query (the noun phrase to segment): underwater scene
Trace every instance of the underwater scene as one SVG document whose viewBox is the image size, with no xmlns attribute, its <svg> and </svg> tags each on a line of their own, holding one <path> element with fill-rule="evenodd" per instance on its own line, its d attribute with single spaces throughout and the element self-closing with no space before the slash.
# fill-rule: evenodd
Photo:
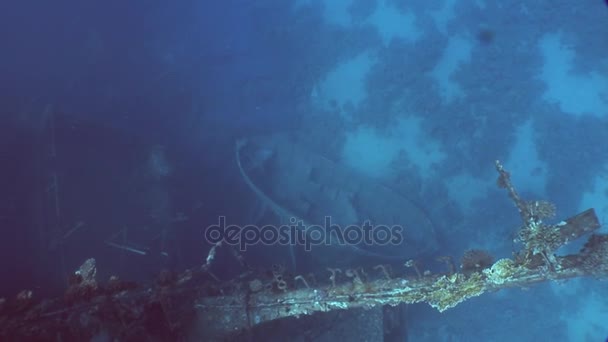
<svg viewBox="0 0 608 342">
<path fill-rule="evenodd" d="M 375 0 L 69 1 L 11 1 L 0 4 L 0 162 L 0 341 L 409 341 L 607 341 L 608 328 L 608 82 L 608 1 Z"/>
</svg>

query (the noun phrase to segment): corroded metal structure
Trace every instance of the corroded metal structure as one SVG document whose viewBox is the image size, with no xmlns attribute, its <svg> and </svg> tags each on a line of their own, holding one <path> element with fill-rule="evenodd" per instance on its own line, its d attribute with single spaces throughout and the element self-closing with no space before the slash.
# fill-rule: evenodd
<svg viewBox="0 0 608 342">
<path fill-rule="evenodd" d="M 35 303 L 30 292 L 21 293 L 17 298 L 0 302 L 0 337 L 6 338 L 89 339 L 100 331 L 105 331 L 109 336 L 126 338 L 129 331 L 160 339 L 190 339 L 223 340 L 242 335 L 258 326 L 290 317 L 301 317 L 321 312 L 390 306 L 406 303 L 427 303 L 440 311 L 449 309 L 468 299 L 492 291 L 513 287 L 526 287 L 539 282 L 587 276 L 604 277 L 608 276 L 608 235 L 594 233 L 600 226 L 593 208 L 556 224 L 545 224 L 542 220 L 553 213 L 554 208 L 547 202 L 528 202 L 521 199 L 512 184 L 509 175 L 497 161 L 498 186 L 505 188 L 518 210 L 523 222 L 518 235 L 522 248 L 512 259 L 501 259 L 485 268 L 470 272 L 456 271 L 453 267 L 440 274 L 420 273 L 414 260 L 403 260 L 403 270 L 390 272 L 381 264 L 372 270 L 354 269 L 328 269 L 325 273 L 329 282 L 315 282 L 301 274 L 290 279 L 277 268 L 272 279 L 268 284 L 261 278 L 259 272 L 248 268 L 238 254 L 233 254 L 243 266 L 244 272 L 239 278 L 220 283 L 212 273 L 218 248 L 230 248 L 219 244 L 212 249 L 203 266 L 174 277 L 165 275 L 153 286 L 139 287 L 114 279 L 102 287 L 95 279 L 94 261 L 87 261 L 75 276 L 66 298 Z M 558 248 L 586 234 L 591 234 L 583 248 L 576 254 L 561 256 L 554 254 Z M 276 287 L 278 281 L 283 281 L 286 286 Z M 154 329 L 150 329 L 150 322 L 154 323 Z"/>
</svg>

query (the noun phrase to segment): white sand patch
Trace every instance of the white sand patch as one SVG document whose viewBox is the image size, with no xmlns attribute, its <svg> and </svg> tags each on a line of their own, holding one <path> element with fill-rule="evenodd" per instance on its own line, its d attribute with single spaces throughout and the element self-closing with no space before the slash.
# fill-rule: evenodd
<svg viewBox="0 0 608 342">
<path fill-rule="evenodd" d="M 380 178 L 389 176 L 394 170 L 393 165 L 400 158 L 405 158 L 416 168 L 423 178 L 430 178 L 435 174 L 434 167 L 446 158 L 439 143 L 429 138 L 421 127 L 421 119 L 414 117 L 409 117 L 400 120 L 398 124 L 385 132 L 366 126 L 361 126 L 353 132 L 348 133 L 343 149 L 343 158 L 346 164 L 358 171 L 371 177 Z"/>
<path fill-rule="evenodd" d="M 346 139 L 343 149 L 343 157 L 346 164 L 355 170 L 371 177 L 378 178 L 386 176 L 390 170 L 390 166 L 398 151 L 398 146 L 386 136 L 374 128 L 361 126 L 353 132 L 348 133 Z"/>
<path fill-rule="evenodd" d="M 464 96 L 464 93 L 460 86 L 456 82 L 452 80 L 452 75 L 461 65 L 470 61 L 473 44 L 471 40 L 460 36 L 455 36 L 450 39 L 441 59 L 435 67 L 430 76 L 438 83 L 440 95 L 442 96 L 444 102 L 448 103 L 456 99 Z"/>
<path fill-rule="evenodd" d="M 311 94 L 311 99 L 315 105 L 325 110 L 335 110 L 336 107 L 341 108 L 349 104 L 356 108 L 367 96 L 366 85 L 366 78 L 371 68 L 376 62 L 375 57 L 369 52 L 364 52 L 355 57 L 340 64 L 327 74 L 325 78 L 314 87 Z"/>
<path fill-rule="evenodd" d="M 443 34 L 447 34 L 447 26 L 455 17 L 455 12 L 454 8 L 457 0 L 445 0 L 442 6 L 439 10 L 431 12 L 432 17 L 438 30 Z"/>
<path fill-rule="evenodd" d="M 545 195 L 548 168 L 545 162 L 541 161 L 539 157 L 535 139 L 533 122 L 530 119 L 517 129 L 515 143 L 506 162 L 504 162 L 505 167 L 511 174 L 513 183 L 520 192 L 532 192 L 539 196 Z"/>
<path fill-rule="evenodd" d="M 374 12 L 366 22 L 370 24 L 376 28 L 382 38 L 384 45 L 388 45 L 395 38 L 403 39 L 409 42 L 413 42 L 421 38 L 422 32 L 416 25 L 416 15 L 412 12 L 402 13 L 399 9 L 394 7 L 385 0 L 379 2 Z"/>
<path fill-rule="evenodd" d="M 608 113 L 608 78 L 597 72 L 593 72 L 586 74 L 572 72 L 576 53 L 573 47 L 567 46 L 562 43 L 560 34 L 546 34 L 538 45 L 545 61 L 539 76 L 545 83 L 547 87 L 543 97 L 545 101 L 558 104 L 562 111 L 574 115 L 585 115 L 603 116 Z"/>
<path fill-rule="evenodd" d="M 440 143 L 432 139 L 423 131 L 421 119 L 416 117 L 411 116 L 400 120 L 399 123 L 392 132 L 392 136 L 395 142 L 406 155 L 411 163 L 416 166 L 422 177 L 425 179 L 432 177 L 435 173 L 434 168 L 445 159 L 446 155 L 442 150 Z"/>
<path fill-rule="evenodd" d="M 584 192 L 579 206 L 579 210 L 581 212 L 590 208 L 594 208 L 601 223 L 605 224 L 608 219 L 608 174 L 601 174 L 595 178 L 592 190 Z M 608 234 L 608 227 L 602 227 L 600 231 Z M 608 165 L 604 168 L 608 170 Z"/>
<path fill-rule="evenodd" d="M 472 202 L 476 200 L 484 197 L 489 189 L 495 187 L 495 177 L 478 178 L 466 173 L 463 173 L 446 179 L 446 186 L 450 197 L 460 208 L 464 214 L 475 212 L 472 203 Z"/>
</svg>

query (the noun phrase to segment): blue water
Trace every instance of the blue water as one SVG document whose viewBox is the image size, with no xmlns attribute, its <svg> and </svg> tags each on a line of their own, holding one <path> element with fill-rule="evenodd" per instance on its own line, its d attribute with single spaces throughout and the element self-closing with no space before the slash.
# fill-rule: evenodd
<svg viewBox="0 0 608 342">
<path fill-rule="evenodd" d="M 235 141 L 243 138 L 266 137 L 277 144 L 280 135 L 297 136 L 302 146 L 368 182 L 386 187 L 400 196 L 411 212 L 395 217 L 387 197 L 368 202 L 373 193 L 351 190 L 339 179 L 323 188 L 334 200 L 324 202 L 308 193 L 314 186 L 301 181 L 302 170 L 312 169 L 310 179 L 318 176 L 310 158 L 296 154 L 280 169 L 256 169 L 257 174 L 267 175 L 262 186 L 285 208 L 306 215 L 295 201 L 305 199 L 313 211 L 341 217 L 343 225 L 371 220 L 378 224 L 400 224 L 409 229 L 427 229 L 410 236 L 413 242 L 433 229 L 432 251 L 412 242 L 407 251 L 385 250 L 393 258 L 418 253 L 435 272 L 434 257 L 451 254 L 457 262 L 465 249 L 487 249 L 496 259 L 511 256 L 519 216 L 495 181 L 494 160 L 503 160 L 522 196 L 555 202 L 559 221 L 593 206 L 602 222 L 608 217 L 608 24 L 608 9 L 604 2 L 426 1 L 359 0 L 165 1 L 130 2 L 104 1 L 4 2 L 0 7 L 0 297 L 10 297 L 26 287 L 42 297 L 62 294 L 68 277 L 86 258 L 95 257 L 100 280 L 113 275 L 143 283 L 151 281 L 162 268 L 179 272 L 202 263 L 211 247 L 203 233 L 222 216 L 234 224 L 281 224 L 281 217 L 245 184 L 235 164 Z M 597 280 L 577 280 L 564 284 L 541 284 L 527 291 L 511 290 L 476 298 L 442 315 L 421 304 L 408 307 L 408 336 L 413 341 L 602 340 L 608 333 L 608 308 L 605 285 Z M 333 265 L 372 266 L 381 262 L 356 254 L 347 259 L 334 245 L 316 254 L 283 246 L 259 246 L 243 254 L 250 264 L 268 268 L 283 263 L 292 273 L 322 272 Z M 263 162 L 276 161 L 272 147 L 265 146 Z M 226 280 L 239 274 L 236 269 L 221 273 Z"/>
</svg>

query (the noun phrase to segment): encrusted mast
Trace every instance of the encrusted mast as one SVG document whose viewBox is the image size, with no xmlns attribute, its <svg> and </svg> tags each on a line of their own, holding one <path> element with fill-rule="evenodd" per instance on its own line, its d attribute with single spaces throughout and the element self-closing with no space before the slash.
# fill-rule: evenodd
<svg viewBox="0 0 608 342">
<path fill-rule="evenodd" d="M 445 274 L 434 274 L 420 271 L 415 260 L 405 261 L 401 270 L 393 270 L 387 265 L 377 265 L 373 270 L 355 269 L 327 269 L 327 283 L 318 283 L 314 277 L 299 275 L 289 280 L 280 267 L 272 269 L 273 278 L 265 283 L 259 273 L 249 269 L 240 278 L 221 284 L 211 272 L 217 248 L 230 248 L 218 245 L 213 248 L 204 266 L 195 270 L 190 270 L 175 278 L 167 277 L 151 288 L 132 288 L 116 282 L 104 289 L 91 279 L 74 283 L 68 292 L 71 296 L 70 307 L 63 307 L 65 299 L 28 306 L 24 299 L 16 302 L 19 307 L 18 315 L 7 316 L 10 305 L 0 303 L 0 336 L 39 336 L 52 330 L 77 331 L 79 337 L 88 337 L 86 330 L 99 331 L 100 326 L 117 336 L 124 336 L 123 330 L 146 322 L 147 309 L 153 305 L 162 312 L 168 330 L 177 335 L 187 328 L 190 335 L 194 334 L 209 340 L 223 339 L 273 320 L 335 310 L 426 302 L 440 311 L 445 311 L 468 299 L 485 293 L 511 287 L 525 287 L 538 282 L 584 276 L 604 277 L 608 275 L 608 234 L 592 234 L 578 254 L 562 256 L 555 255 L 555 251 L 569 242 L 598 229 L 600 225 L 593 209 L 587 210 L 571 218 L 553 225 L 543 223 L 542 219 L 554 216 L 555 208 L 552 204 L 542 201 L 527 202 L 520 198 L 511 182 L 509 174 L 497 160 L 498 185 L 507 190 L 522 218 L 523 224 L 517 234 L 523 248 L 511 259 L 502 259 L 492 263 L 482 251 L 469 251 L 464 258 L 479 258 L 472 266 L 456 270 L 451 259 L 446 257 L 439 259 L 447 265 Z M 88 328 L 79 326 L 84 321 L 76 318 L 87 314 Z M 245 268 L 240 255 L 233 254 Z M 105 315 L 110 307 L 113 315 Z M 38 334 L 31 331 L 34 325 Z M 86 273 L 95 275 L 94 270 Z"/>
<path fill-rule="evenodd" d="M 547 225 L 543 223 L 542 219 L 555 217 L 556 208 L 552 203 L 545 201 L 538 201 L 526 202 L 520 198 L 511 182 L 509 173 L 504 168 L 500 162 L 496 160 L 496 169 L 499 173 L 498 186 L 506 189 L 519 211 L 523 224 L 519 231 L 517 240 L 522 243 L 523 248 L 516 256 L 517 262 L 530 268 L 547 267 L 554 271 L 561 267 L 560 260 L 554 253 L 557 249 L 578 238 L 599 228 L 600 225 L 592 208 L 572 218 L 553 225 Z M 598 238 L 594 235 L 593 240 Z"/>
</svg>

